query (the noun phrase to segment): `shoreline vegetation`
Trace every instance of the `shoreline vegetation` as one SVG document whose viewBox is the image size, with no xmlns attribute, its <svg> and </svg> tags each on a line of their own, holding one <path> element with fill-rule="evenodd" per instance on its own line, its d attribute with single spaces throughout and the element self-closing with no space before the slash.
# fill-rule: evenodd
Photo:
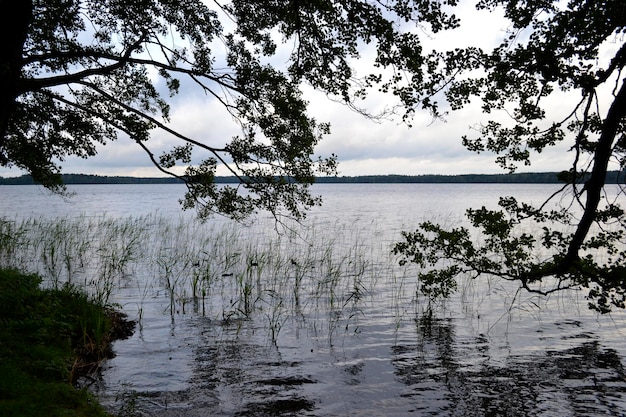
<svg viewBox="0 0 626 417">
<path fill-rule="evenodd" d="M 352 176 L 321 177 L 316 178 L 316 183 L 324 184 L 335 183 L 467 183 L 563 183 L 560 178 L 564 174 L 557 172 L 539 172 L 537 173 L 484 174 L 436 175 L 374 175 Z M 169 177 L 142 177 L 120 176 L 106 176 L 82 174 L 62 174 L 62 179 L 65 184 L 170 184 L 183 183 L 180 179 Z M 30 174 L 16 177 L 0 177 L 0 185 L 31 185 L 35 184 Z M 607 173 L 606 184 L 624 183 L 626 179 L 626 171 L 610 171 Z M 230 184 L 239 182 L 236 177 L 216 176 L 214 181 L 221 184 Z"/>
<path fill-rule="evenodd" d="M 124 314 L 93 300 L 77 287 L 66 285 L 60 288 L 42 288 L 39 275 L 22 273 L 12 269 L 0 269 L 0 415 L 7 417 L 54 416 L 101 417 L 110 416 L 99 404 L 97 400 L 83 385 L 97 372 L 103 361 L 114 356 L 112 342 L 129 337 L 134 332 L 135 322 L 128 320 Z"/>
</svg>

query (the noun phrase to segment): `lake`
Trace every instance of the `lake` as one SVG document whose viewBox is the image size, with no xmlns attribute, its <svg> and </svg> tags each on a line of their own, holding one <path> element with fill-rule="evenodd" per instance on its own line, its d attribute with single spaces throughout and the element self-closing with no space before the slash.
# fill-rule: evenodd
<svg viewBox="0 0 626 417">
<path fill-rule="evenodd" d="M 626 415 L 626 374 L 624 370 L 626 315 L 621 310 L 605 316 L 589 311 L 582 291 L 563 292 L 546 298 L 520 291 L 515 285 L 491 278 L 459 281 L 459 289 L 450 300 L 434 305 L 432 318 L 425 314 L 430 303 L 418 294 L 415 267 L 400 267 L 390 250 L 402 230 L 409 230 L 419 221 L 430 219 L 448 225 L 461 225 L 466 207 L 495 207 L 500 194 L 537 203 L 557 189 L 555 185 L 523 184 L 318 184 L 312 189 L 324 197 L 325 205 L 313 210 L 302 226 L 278 227 L 269 216 L 259 215 L 253 223 L 239 226 L 219 217 L 202 224 L 177 206 L 185 187 L 178 185 L 69 185 L 75 196 L 64 200 L 35 186 L 0 186 L 0 212 L 19 238 L 0 255 L 0 261 L 38 270 L 51 286 L 67 281 L 83 286 L 95 296 L 117 305 L 139 324 L 133 337 L 115 343 L 116 357 L 105 364 L 98 381 L 84 381 L 115 414 L 158 416 L 582 416 Z"/>
</svg>

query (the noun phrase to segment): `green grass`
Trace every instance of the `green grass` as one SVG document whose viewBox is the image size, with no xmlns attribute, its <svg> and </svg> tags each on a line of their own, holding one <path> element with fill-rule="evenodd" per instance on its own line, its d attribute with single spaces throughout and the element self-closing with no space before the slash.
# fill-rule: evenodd
<svg viewBox="0 0 626 417">
<path fill-rule="evenodd" d="M 102 360 L 112 355 L 111 342 L 116 336 L 113 331 L 115 318 L 107 307 L 92 302 L 87 295 L 71 286 L 58 289 L 44 289 L 40 287 L 41 279 L 35 275 L 22 274 L 14 270 L 0 269 L 0 416 L 36 416 L 108 416 L 92 395 L 84 389 L 75 388 L 74 384 L 80 375 L 95 369 Z"/>
</svg>

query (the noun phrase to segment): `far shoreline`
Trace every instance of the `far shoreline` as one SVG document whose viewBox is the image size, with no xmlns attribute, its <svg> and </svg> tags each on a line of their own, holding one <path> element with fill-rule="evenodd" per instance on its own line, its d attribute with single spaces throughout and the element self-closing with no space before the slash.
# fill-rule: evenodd
<svg viewBox="0 0 626 417">
<path fill-rule="evenodd" d="M 491 183 L 564 184 L 561 179 L 562 173 L 556 172 L 538 172 L 536 173 L 489 174 L 469 174 L 447 175 L 434 174 L 420 175 L 372 175 L 325 177 L 317 177 L 315 182 L 321 184 L 377 183 L 385 184 L 404 183 Z M 180 184 L 184 182 L 180 179 L 171 177 L 143 177 L 121 176 L 107 176 L 83 174 L 62 174 L 63 183 L 68 185 L 73 184 Z M 23 175 L 18 177 L 0 177 L 0 185 L 36 185 L 30 175 Z M 608 171 L 606 180 L 606 184 L 616 184 L 625 183 L 626 177 L 626 171 Z M 239 182 L 235 176 L 215 176 L 215 184 L 235 184 Z M 582 178 L 579 182 L 584 182 Z"/>
</svg>

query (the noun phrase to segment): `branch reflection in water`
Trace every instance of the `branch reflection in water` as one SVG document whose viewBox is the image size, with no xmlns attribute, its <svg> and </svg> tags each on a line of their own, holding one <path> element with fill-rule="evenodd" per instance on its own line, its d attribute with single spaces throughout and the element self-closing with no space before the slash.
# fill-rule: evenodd
<svg viewBox="0 0 626 417">
<path fill-rule="evenodd" d="M 3 236 L 15 236 L 3 243 L 0 260 L 43 273 L 54 286 L 69 280 L 118 305 L 141 322 L 136 335 L 115 345 L 117 357 L 108 363 L 98 384 L 91 386 L 114 414 L 159 416 L 365 415 L 369 416 L 436 415 L 446 416 L 621 415 L 626 409 L 626 384 L 622 362 L 625 354 L 626 315 L 620 311 L 603 317 L 587 310 L 583 292 L 572 291 L 547 299 L 519 292 L 515 286 L 489 279 L 459 282 L 459 291 L 448 302 L 432 305 L 418 295 L 414 269 L 399 267 L 389 250 L 401 230 L 427 217 L 456 223 L 468 205 L 494 205 L 499 194 L 514 191 L 528 199 L 548 193 L 547 186 L 506 186 L 507 191 L 491 186 L 361 184 L 321 186 L 327 205 L 312 214 L 307 226 L 276 236 L 273 222 L 261 221 L 250 227 L 218 221 L 202 225 L 175 212 L 176 188 L 91 187 L 87 203 L 57 207 L 41 194 L 39 203 L 28 206 L 47 210 L 26 215 L 18 206 L 4 207 Z"/>
</svg>

